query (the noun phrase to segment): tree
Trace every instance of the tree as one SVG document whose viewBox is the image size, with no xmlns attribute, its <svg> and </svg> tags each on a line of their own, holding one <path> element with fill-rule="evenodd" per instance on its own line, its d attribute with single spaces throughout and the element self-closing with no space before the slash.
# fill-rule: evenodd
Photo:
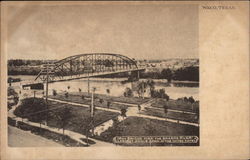
<svg viewBox="0 0 250 160">
<path fill-rule="evenodd" d="M 47 108 L 46 107 L 46 103 L 44 99 L 42 98 L 25 98 L 27 99 L 23 99 L 21 105 L 15 109 L 14 114 L 19 117 L 26 118 L 31 121 L 36 122 L 41 122 L 46 119 L 46 115 L 45 112 Z"/>
<path fill-rule="evenodd" d="M 72 117 L 73 116 L 72 111 L 70 108 L 65 106 L 66 107 L 64 107 L 60 110 L 55 111 L 53 115 L 54 115 L 54 116 L 57 120 L 57 124 L 59 127 L 60 128 L 64 129 L 63 130 L 63 136 L 64 134 L 65 128 L 69 121 Z"/>
<path fill-rule="evenodd" d="M 174 74 L 174 78 L 175 80 L 190 81 L 199 81 L 199 67 L 193 66 L 189 66 L 191 67 L 185 67 L 177 69 Z"/>
<path fill-rule="evenodd" d="M 150 91 L 155 89 L 155 83 L 152 79 L 148 79 L 146 82 L 147 86 L 149 86 L 150 90 Z"/>
<path fill-rule="evenodd" d="M 139 96 L 139 97 L 143 97 L 144 99 L 144 93 L 146 92 L 147 84 L 146 82 L 142 81 L 140 82 L 138 82 L 137 87 L 137 92 Z"/>
<path fill-rule="evenodd" d="M 66 98 L 70 97 L 69 96 L 68 92 L 66 92 L 65 95 Z"/>
<path fill-rule="evenodd" d="M 53 89 L 53 96 L 56 96 L 57 94 L 56 90 Z"/>
<path fill-rule="evenodd" d="M 161 74 L 165 80 L 166 78 L 168 82 L 171 82 L 173 75 L 172 71 L 168 68 L 167 69 L 163 69 L 161 73 Z"/>
<path fill-rule="evenodd" d="M 103 99 L 100 98 L 99 101 L 102 105 L 103 102 Z"/>
<path fill-rule="evenodd" d="M 162 107 L 164 108 L 164 113 L 167 114 L 168 110 L 168 106 L 166 104 Z"/>
<path fill-rule="evenodd" d="M 141 106 L 142 105 L 138 104 L 138 109 L 139 113 L 141 110 Z"/>
<path fill-rule="evenodd" d="M 124 93 L 124 97 L 133 97 L 133 91 L 128 87 L 127 86 Z"/>
<path fill-rule="evenodd" d="M 192 111 L 194 111 L 194 110 L 193 106 L 195 101 L 193 97 L 191 97 L 193 96 L 189 97 L 188 101 L 191 103 Z"/>
<path fill-rule="evenodd" d="M 106 89 L 107 94 L 110 94 L 110 89 Z"/>
<path fill-rule="evenodd" d="M 110 108 L 111 102 L 109 101 L 107 101 L 107 108 Z"/>
<path fill-rule="evenodd" d="M 126 116 L 127 109 L 126 108 L 122 108 L 121 111 L 121 115 L 123 118 L 126 117 Z"/>
</svg>

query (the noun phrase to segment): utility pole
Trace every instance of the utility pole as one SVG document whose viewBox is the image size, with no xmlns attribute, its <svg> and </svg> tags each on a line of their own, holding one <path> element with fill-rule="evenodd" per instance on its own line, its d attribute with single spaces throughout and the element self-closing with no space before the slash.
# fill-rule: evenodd
<svg viewBox="0 0 250 160">
<path fill-rule="evenodd" d="M 96 89 L 94 86 L 92 89 L 91 103 L 91 116 L 90 114 L 91 120 L 92 134 L 93 136 L 94 134 L 94 93 Z"/>
<path fill-rule="evenodd" d="M 34 100 L 36 96 L 36 91 L 34 91 Z"/>
<path fill-rule="evenodd" d="M 48 120 L 48 80 L 49 76 L 48 71 L 48 65 L 47 63 L 46 70 L 46 111 L 47 109 L 46 114 L 46 122 L 45 122 L 47 126 L 48 122 L 47 124 Z"/>
<path fill-rule="evenodd" d="M 87 77 L 88 89 L 88 96 L 90 92 L 90 90 L 89 77 L 89 69 L 87 70 L 88 74 L 87 72 Z"/>
<path fill-rule="evenodd" d="M 142 81 L 142 96 L 144 100 L 144 81 Z"/>
</svg>

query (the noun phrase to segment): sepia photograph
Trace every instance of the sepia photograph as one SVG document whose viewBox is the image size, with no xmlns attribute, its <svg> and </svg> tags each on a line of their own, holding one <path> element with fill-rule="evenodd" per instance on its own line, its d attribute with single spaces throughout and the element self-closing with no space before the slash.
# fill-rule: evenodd
<svg viewBox="0 0 250 160">
<path fill-rule="evenodd" d="M 103 5 L 99 4 L 93 5 L 46 5 L 10 5 L 7 9 L 7 73 L 8 141 L 8 147 L 92 147 L 157 146 L 200 146 L 200 133 L 199 76 L 199 58 L 198 37 L 199 30 L 198 5 L 192 4 L 176 5 L 172 4 L 162 5 Z"/>
<path fill-rule="evenodd" d="M 250 158 L 249 109 L 250 82 L 249 68 L 249 1 L 245 0 L 235 1 L 174 1 L 37 1 L 6 1 L 0 2 L 1 31 L 0 74 L 0 159 L 7 160 L 109 160 L 164 160 L 169 159 L 181 160 L 185 159 L 192 160 L 231 160 L 235 159 L 244 160 Z"/>
</svg>

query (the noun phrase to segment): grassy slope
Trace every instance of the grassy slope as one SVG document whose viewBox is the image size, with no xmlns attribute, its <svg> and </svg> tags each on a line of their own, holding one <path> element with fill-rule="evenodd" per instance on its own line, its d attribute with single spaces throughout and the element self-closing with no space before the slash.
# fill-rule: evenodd
<svg viewBox="0 0 250 160">
<path fill-rule="evenodd" d="M 199 111 L 199 102 L 195 102 L 193 105 L 194 111 L 192 111 L 192 107 L 191 103 L 180 100 L 170 100 L 167 102 L 163 99 L 157 98 L 156 100 L 155 98 L 155 102 L 151 105 L 154 107 L 161 108 L 163 108 L 164 105 L 167 105 L 169 109 L 173 109 L 182 111 L 197 112 Z"/>
<path fill-rule="evenodd" d="M 101 94 L 95 94 L 95 98 L 102 99 L 105 101 L 112 101 L 121 102 L 133 104 L 139 104 L 147 102 L 149 99 L 150 98 L 141 99 L 143 98 L 133 97 L 118 97 L 112 96 Z M 92 96 L 86 92 L 70 92 L 69 96 L 70 95 L 72 95 L 79 96 L 80 101 L 81 101 L 81 97 L 80 96 L 83 95 L 86 97 L 90 98 Z M 56 96 L 60 96 L 60 95 L 65 97 L 64 94 L 59 94 Z M 51 98 L 53 97 L 52 95 Z"/>
<path fill-rule="evenodd" d="M 199 128 L 197 127 L 191 126 L 172 123 L 164 121 L 154 120 L 138 117 L 128 117 L 127 119 L 122 122 L 118 124 L 119 130 L 118 128 L 115 132 L 113 128 L 109 128 L 107 131 L 103 132 L 99 138 L 105 140 L 105 139 L 111 142 L 112 142 L 113 137 L 118 136 L 177 136 L 190 135 L 199 136 Z"/>
<path fill-rule="evenodd" d="M 165 118 L 169 118 L 173 119 L 186 121 L 191 122 L 198 122 L 197 117 L 196 119 L 196 115 L 192 114 L 185 113 L 175 112 L 169 111 L 165 114 L 163 110 L 156 109 L 152 108 L 146 108 L 146 110 L 142 112 L 144 114 L 154 116 Z"/>
<path fill-rule="evenodd" d="M 65 128 L 66 129 L 80 133 L 84 133 L 84 129 L 88 126 L 90 115 L 90 109 L 85 107 L 81 107 L 70 105 L 68 105 L 57 103 L 56 107 L 57 106 L 66 106 L 70 108 L 71 110 L 72 116 L 69 120 Z M 119 115 L 119 113 L 117 113 L 106 111 L 97 110 L 95 111 L 94 120 L 94 125 L 96 126 L 102 123 Z M 53 116 L 49 116 L 49 120 L 48 122 L 49 126 L 58 127 L 58 122 Z M 52 105 L 48 107 L 50 109 L 56 106 L 54 105 Z M 56 109 L 55 111 L 52 112 L 56 112 Z M 54 101 L 53 103 L 55 103 Z"/>
</svg>

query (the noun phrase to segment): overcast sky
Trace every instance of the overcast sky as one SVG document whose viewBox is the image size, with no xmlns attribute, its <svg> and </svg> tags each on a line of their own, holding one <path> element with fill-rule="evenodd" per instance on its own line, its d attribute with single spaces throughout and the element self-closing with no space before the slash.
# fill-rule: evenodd
<svg viewBox="0 0 250 160">
<path fill-rule="evenodd" d="M 93 5 L 35 6 L 24 6 L 20 7 L 14 6 L 8 7 L 7 17 L 8 21 L 8 59 L 61 59 L 73 55 L 85 53 L 100 52 L 119 53 L 135 59 L 157 59 L 180 58 L 198 58 L 198 7 L 195 5 L 154 5 Z"/>
</svg>

